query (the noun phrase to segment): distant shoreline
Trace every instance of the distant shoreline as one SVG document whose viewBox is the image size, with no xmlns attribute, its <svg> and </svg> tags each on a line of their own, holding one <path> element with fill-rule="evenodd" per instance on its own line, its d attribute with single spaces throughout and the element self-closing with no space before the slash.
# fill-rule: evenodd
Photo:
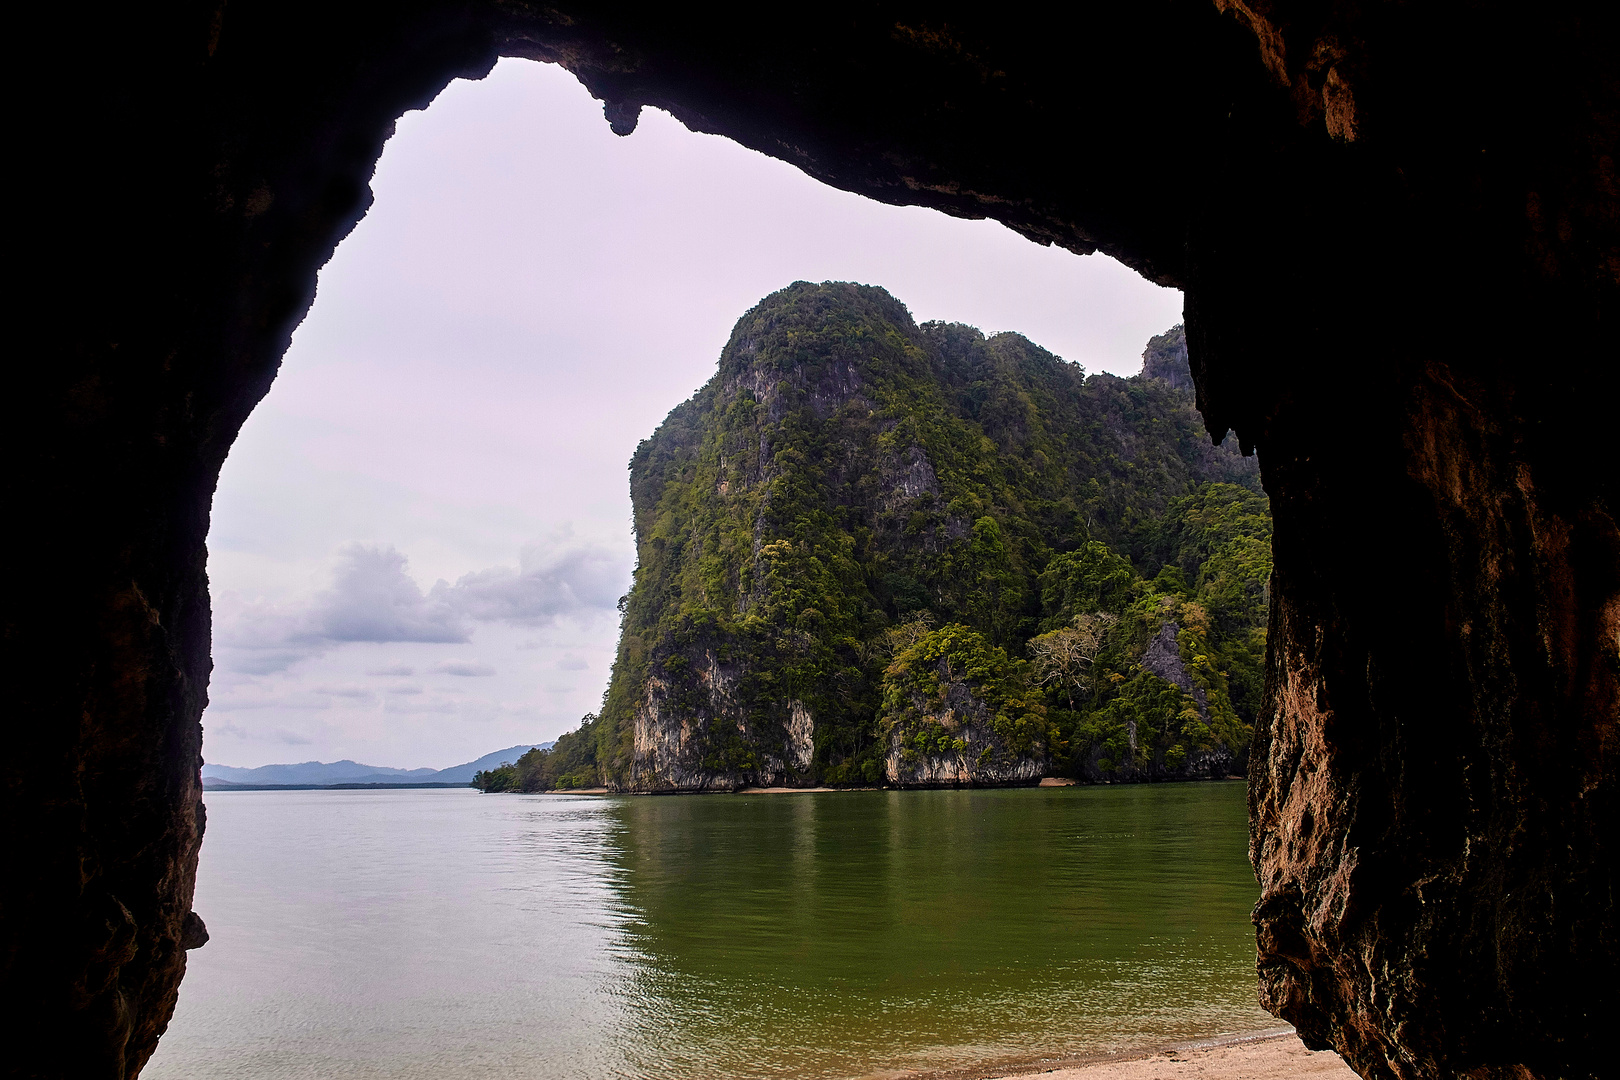
<svg viewBox="0 0 1620 1080">
<path fill-rule="evenodd" d="M 892 788 L 877 786 L 840 787 L 754 787 L 644 791 L 616 791 L 603 787 L 556 790 L 540 792 L 495 792 L 491 794 L 527 794 L 571 796 L 628 795 L 748 795 L 797 794 L 891 790 L 1003 790 L 997 786 L 964 785 L 932 787 L 909 786 Z M 381 790 L 430 789 L 475 789 L 471 783 L 453 782 L 355 782 L 332 784 L 258 784 L 224 781 L 208 778 L 203 781 L 204 792 L 237 791 Z M 1122 783 L 1107 781 L 1090 783 L 1062 778 L 1043 778 L 1038 784 L 1012 785 L 1013 789 L 1062 787 L 1149 786 L 1153 784 Z M 1159 781 L 1153 783 L 1202 783 L 1241 780 L 1246 778 L 1232 776 L 1211 780 L 1187 780 Z"/>
<path fill-rule="evenodd" d="M 606 795 L 641 796 L 806 794 L 811 793 L 894 791 L 973 790 L 1026 790 L 1075 787 L 1088 788 L 1108 786 L 1131 787 L 1147 787 L 1177 784 L 1246 781 L 1246 777 L 1233 775 L 1228 777 L 1125 782 L 1115 781 L 1079 781 L 1068 778 L 1043 778 L 1037 783 L 998 785 L 897 785 L 893 786 L 789 787 L 784 786 L 688 789 L 632 790 L 615 790 L 604 787 L 557 789 L 535 792 L 500 791 L 483 794 L 511 795 L 599 796 Z"/>
<path fill-rule="evenodd" d="M 471 782 L 356 782 L 332 784 L 257 784 L 222 781 L 209 778 L 202 781 L 204 791 L 324 790 L 418 789 L 441 788 L 472 788 Z"/>
</svg>

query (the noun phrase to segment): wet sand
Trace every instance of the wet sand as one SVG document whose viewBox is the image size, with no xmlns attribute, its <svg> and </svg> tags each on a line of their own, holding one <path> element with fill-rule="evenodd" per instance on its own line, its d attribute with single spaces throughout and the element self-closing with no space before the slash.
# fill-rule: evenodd
<svg viewBox="0 0 1620 1080">
<path fill-rule="evenodd" d="M 1356 1074 L 1332 1051 L 1314 1052 L 1307 1050 L 1297 1036 L 1291 1033 L 1255 1036 L 1226 1041 L 1213 1040 L 1178 1045 L 1149 1055 L 1001 1074 L 1004 1078 L 1039 1077 L 1043 1080 L 1229 1080 L 1356 1080 Z"/>
</svg>

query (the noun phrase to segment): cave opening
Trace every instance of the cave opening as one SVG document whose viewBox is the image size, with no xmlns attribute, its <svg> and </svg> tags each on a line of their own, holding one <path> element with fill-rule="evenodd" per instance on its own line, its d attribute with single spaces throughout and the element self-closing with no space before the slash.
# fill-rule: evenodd
<svg viewBox="0 0 1620 1080">
<path fill-rule="evenodd" d="M 322 270 L 314 304 L 293 337 L 274 384 L 233 443 L 213 499 L 209 544 L 215 659 L 204 723 L 206 761 L 256 767 L 286 754 L 424 764 L 479 756 L 481 747 L 555 735 L 598 706 L 632 560 L 625 467 L 638 443 L 710 376 L 734 321 L 763 297 L 796 280 L 850 280 L 887 287 L 922 321 L 936 319 L 1022 333 L 1090 373 L 1136 374 L 1147 339 L 1182 321 L 1181 296 L 1108 258 L 1035 245 L 997 223 L 884 204 L 824 186 L 790 166 L 646 109 L 634 135 L 612 135 L 595 100 L 563 68 L 513 58 L 479 81 L 456 80 L 426 109 L 403 117 L 379 160 L 372 207 Z M 433 583 L 509 573 L 514 597 L 499 604 L 504 616 L 464 622 L 434 605 Z M 440 670 L 454 666 L 496 671 L 476 682 Z M 435 729 L 446 716 L 476 726 L 452 736 Z M 550 640 L 558 618 L 570 623 L 566 642 Z"/>
<path fill-rule="evenodd" d="M 417 768 L 474 759 L 496 746 L 552 739 L 598 707 L 620 626 L 614 604 L 627 589 L 632 556 L 625 465 L 639 440 L 709 377 L 734 320 L 765 295 L 796 280 L 854 280 L 888 287 L 916 316 L 1020 331 L 1092 373 L 1136 374 L 1147 339 L 1182 321 L 1181 295 L 1108 258 L 1038 245 L 992 221 L 963 219 L 834 190 L 782 163 L 648 109 L 628 138 L 611 133 L 598 102 L 561 67 L 509 58 L 481 80 L 455 80 L 425 109 L 400 118 L 370 182 L 376 201 L 321 270 L 315 297 L 268 390 L 233 441 L 212 500 L 208 544 L 214 663 L 203 721 L 203 761 L 238 768 L 317 758 Z M 176 1011 L 152 1068 L 177 1069 L 231 1003 L 255 997 L 215 926 L 213 947 L 191 955 Z M 498 615 L 469 620 L 437 603 L 435 589 L 504 576 L 511 590 Z M 212 861 L 203 838 L 195 910 L 208 920 Z M 297 980 L 274 964 L 265 985 Z"/>
<path fill-rule="evenodd" d="M 6 615 L 20 735 L 5 775 L 17 873 L 6 881 L 8 982 L 36 987 L 18 1023 L 63 1035 L 25 1048 L 24 1072 L 56 1075 L 55 1047 L 74 1047 L 102 1075 L 133 1076 L 167 1023 L 195 929 L 189 907 L 202 823 L 197 771 L 210 658 L 205 538 L 212 485 L 237 430 L 265 392 L 330 252 L 365 211 L 367 180 L 397 117 L 506 55 L 557 61 L 576 73 L 622 129 L 649 105 L 877 200 L 989 215 L 1027 236 L 1114 255 L 1155 282 L 1184 289 L 1194 380 L 1210 427 L 1258 450 L 1277 523 L 1267 712 L 1251 761 L 1252 854 L 1265 891 L 1257 916 L 1262 1001 L 1316 1045 L 1332 1045 L 1367 1076 L 1598 1076 L 1605 1071 L 1600 1018 L 1613 1010 L 1615 731 L 1620 697 L 1620 527 L 1607 412 L 1617 393 L 1616 34 L 1613 11 L 1562 3 L 1507 21 L 1476 7 L 1377 9 L 1179 0 L 1058 12 L 853 6 L 765 13 L 745 23 L 678 9 L 419 3 L 383 9 L 233 1 L 149 15 L 113 5 L 43 11 L 40 39 L 78 43 L 82 74 L 29 119 L 36 232 L 27 239 L 47 358 L 23 366 L 9 439 L 11 504 L 36 527 L 7 534 L 12 565 L 29 568 Z M 1466 107 L 1459 105 L 1455 56 L 1471 57 Z"/>
</svg>

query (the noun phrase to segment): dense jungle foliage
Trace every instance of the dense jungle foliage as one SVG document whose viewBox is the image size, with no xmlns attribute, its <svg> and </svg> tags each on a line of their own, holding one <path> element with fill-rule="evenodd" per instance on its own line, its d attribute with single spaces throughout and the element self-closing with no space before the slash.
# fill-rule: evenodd
<svg viewBox="0 0 1620 1080">
<path fill-rule="evenodd" d="M 970 753 L 977 769 L 993 769 L 1016 759 L 1045 754 L 1049 732 L 1042 692 L 1028 677 L 1028 665 L 1020 664 L 976 630 L 957 622 L 931 631 L 920 620 L 900 629 L 902 635 L 915 626 L 914 641 L 897 654 L 884 671 L 877 731 L 906 762 Z"/>
<path fill-rule="evenodd" d="M 588 713 L 577 729 L 563 734 L 549 747 L 535 747 L 524 753 L 515 763 L 501 764 L 497 768 L 476 773 L 471 784 L 484 792 L 540 792 L 594 787 L 601 784 L 595 751 L 597 716 Z"/>
<path fill-rule="evenodd" d="M 750 783 L 877 784 L 896 729 L 920 751 L 951 745 L 951 732 L 931 729 L 941 673 L 950 669 L 1019 752 L 1045 755 L 1050 771 L 1087 778 L 1173 776 L 1213 754 L 1242 755 L 1259 701 L 1271 524 L 1253 460 L 1211 444 L 1189 394 L 1161 378 L 1090 376 L 1018 335 L 913 320 L 884 289 L 847 284 L 796 284 L 764 300 L 738 322 L 713 379 L 638 447 L 629 467 L 639 563 L 624 611 L 618 658 L 600 716 L 489 780 L 488 790 L 549 790 L 591 785 L 661 788 Z M 1153 345 L 1182 349 L 1179 328 Z"/>
</svg>

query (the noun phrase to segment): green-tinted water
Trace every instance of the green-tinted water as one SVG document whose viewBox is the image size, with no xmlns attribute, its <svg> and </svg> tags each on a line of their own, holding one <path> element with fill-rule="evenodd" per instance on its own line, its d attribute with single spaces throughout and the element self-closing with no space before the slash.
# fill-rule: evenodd
<svg viewBox="0 0 1620 1080">
<path fill-rule="evenodd" d="M 1274 1022 L 1255 1006 L 1251 909 L 1256 892 L 1245 857 L 1244 787 L 1238 783 L 1001 791 L 882 792 L 654 798 L 519 797 L 436 791 L 209 794 L 210 827 L 198 903 L 215 939 L 195 955 L 174 1027 L 148 1075 L 320 1076 L 403 1076 L 854 1077 L 900 1069 L 984 1065 L 1262 1027 Z"/>
<path fill-rule="evenodd" d="M 635 916 L 628 938 L 643 959 L 635 985 L 658 1006 L 647 1011 L 660 1034 L 641 1048 L 646 1075 L 853 1075 L 887 1066 L 934 1066 L 994 1058 L 1015 1058 L 1263 1025 L 1267 1019 L 1254 1004 L 1253 941 L 1248 916 L 1256 892 L 1248 866 L 1241 784 L 1018 791 L 866 792 L 811 796 L 630 800 L 622 807 L 625 898 Z"/>
</svg>

